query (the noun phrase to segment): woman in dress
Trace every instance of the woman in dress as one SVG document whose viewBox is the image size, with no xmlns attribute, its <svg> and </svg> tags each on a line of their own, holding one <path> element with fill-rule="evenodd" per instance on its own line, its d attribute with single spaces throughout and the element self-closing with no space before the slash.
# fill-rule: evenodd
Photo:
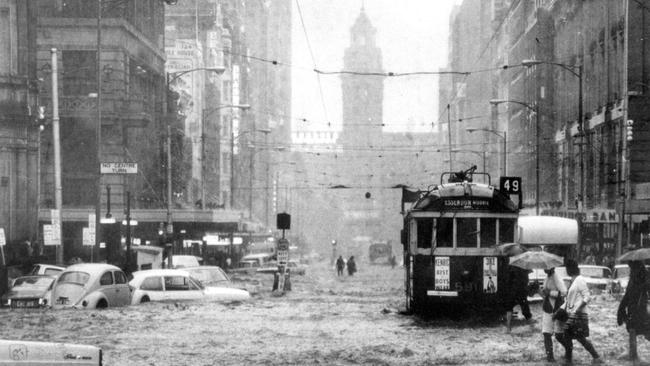
<svg viewBox="0 0 650 366">
<path fill-rule="evenodd" d="M 629 263 L 631 269 L 629 282 L 618 309 L 617 318 L 618 325 L 625 323 L 629 336 L 629 356 L 634 365 L 639 363 L 636 340 L 637 335 L 644 335 L 646 339 L 650 338 L 650 322 L 648 318 L 647 305 L 648 276 L 644 263 L 640 261 L 633 261 Z"/>
</svg>

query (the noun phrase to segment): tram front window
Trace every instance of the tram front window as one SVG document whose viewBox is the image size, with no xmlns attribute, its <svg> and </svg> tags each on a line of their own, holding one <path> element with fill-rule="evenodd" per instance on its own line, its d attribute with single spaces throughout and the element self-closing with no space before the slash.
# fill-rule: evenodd
<svg viewBox="0 0 650 366">
<path fill-rule="evenodd" d="M 499 243 L 510 243 L 514 242 L 514 234 L 516 222 L 516 219 L 505 219 L 501 218 L 503 219 L 499 219 Z"/>
<path fill-rule="evenodd" d="M 492 218 L 480 218 L 480 246 L 484 248 L 493 247 L 496 243 L 496 219 Z"/>
<path fill-rule="evenodd" d="M 416 219 L 417 229 L 417 248 L 430 248 L 432 243 L 433 223 L 433 219 L 429 218 L 422 219 Z"/>
<path fill-rule="evenodd" d="M 436 231 L 436 235 L 437 247 L 453 247 L 453 218 L 441 218 L 437 220 Z"/>
<path fill-rule="evenodd" d="M 457 247 L 477 247 L 477 240 L 478 236 L 477 227 L 477 218 L 458 218 L 457 221 L 457 231 L 458 235 L 457 242 Z"/>
</svg>

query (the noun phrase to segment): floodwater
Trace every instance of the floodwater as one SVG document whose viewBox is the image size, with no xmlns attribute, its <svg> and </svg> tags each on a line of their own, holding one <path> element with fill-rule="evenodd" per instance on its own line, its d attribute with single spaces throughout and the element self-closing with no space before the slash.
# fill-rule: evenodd
<svg viewBox="0 0 650 366">
<path fill-rule="evenodd" d="M 545 358 L 539 322 L 528 323 L 524 320 L 515 320 L 512 333 L 508 334 L 503 323 L 499 321 L 487 324 L 470 321 L 424 320 L 398 312 L 404 305 L 402 268 L 361 262 L 354 276 L 337 277 L 335 270 L 326 263 L 310 264 L 306 275 L 292 278 L 293 290 L 282 296 L 271 294 L 272 278 L 269 274 L 236 279 L 241 285 L 253 290 L 253 299 L 247 303 L 180 302 L 154 303 L 104 310 L 21 310 L 0 309 L 0 338 L 90 344 L 103 348 L 105 365 L 458 365 L 543 364 Z M 626 365 L 627 335 L 625 328 L 616 325 L 616 310 L 618 302 L 609 295 L 598 295 L 589 306 L 592 341 L 608 365 Z M 590 364 L 590 356 L 575 341 L 574 364 Z M 650 360 L 650 343 L 639 337 L 639 352 L 643 360 Z M 541 305 L 532 306 L 534 318 L 541 319 Z M 556 344 L 556 358 L 561 359 L 561 347 Z"/>
</svg>

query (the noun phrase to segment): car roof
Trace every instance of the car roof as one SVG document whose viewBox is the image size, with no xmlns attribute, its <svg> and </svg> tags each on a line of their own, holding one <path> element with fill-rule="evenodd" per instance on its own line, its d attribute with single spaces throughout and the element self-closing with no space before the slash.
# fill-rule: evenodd
<svg viewBox="0 0 650 366">
<path fill-rule="evenodd" d="M 132 273 L 133 277 L 151 276 L 174 275 L 178 275 L 189 276 L 189 273 L 184 269 L 154 269 L 137 271 Z"/>
<path fill-rule="evenodd" d="M 610 270 L 610 268 L 606 266 L 594 265 L 584 265 L 580 264 L 579 267 L 580 268 L 591 268 L 606 269 Z"/>
<path fill-rule="evenodd" d="M 80 263 L 69 266 L 65 269 L 65 272 L 77 271 L 92 272 L 97 272 L 107 270 L 122 270 L 118 267 L 110 264 L 102 263 Z"/>
<path fill-rule="evenodd" d="M 59 276 L 53 275 L 37 274 L 39 275 L 28 275 L 16 277 L 14 280 L 22 279 L 27 278 L 46 278 L 55 279 Z"/>
</svg>

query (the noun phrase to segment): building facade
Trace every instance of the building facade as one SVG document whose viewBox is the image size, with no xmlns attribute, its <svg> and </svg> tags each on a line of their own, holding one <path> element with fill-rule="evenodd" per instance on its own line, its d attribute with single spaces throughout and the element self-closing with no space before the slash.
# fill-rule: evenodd
<svg viewBox="0 0 650 366">
<path fill-rule="evenodd" d="M 581 243 L 586 251 L 594 250 L 601 257 L 629 244 L 641 245 L 647 228 L 649 165 L 644 151 L 648 139 L 646 118 L 648 106 L 645 78 L 646 63 L 644 37 L 648 27 L 645 17 L 649 5 L 642 1 L 497 1 L 481 2 L 465 0 L 452 20 L 452 43 L 448 69 L 457 71 L 468 70 L 461 60 L 475 59 L 475 44 L 466 37 L 457 24 L 474 24 L 475 30 L 487 35 L 482 47 L 485 51 L 472 68 L 492 70 L 484 80 L 467 77 L 464 85 L 451 84 L 450 105 L 461 103 L 471 88 L 491 91 L 471 98 L 479 107 L 475 110 L 463 102 L 457 107 L 460 116 L 491 115 L 488 121 L 472 123 L 470 128 L 507 130 L 508 175 L 522 176 L 524 183 L 524 214 L 558 215 L 578 218 L 581 223 Z M 481 6 L 489 8 L 491 12 L 481 11 Z M 472 143 L 461 138 L 462 143 Z"/>
<path fill-rule="evenodd" d="M 34 240 L 37 229 L 38 173 L 38 148 L 39 126 L 37 122 L 39 105 L 37 97 L 38 87 L 36 71 L 36 33 L 37 5 L 35 1 L 2 0 L 0 4 L 0 125 L 2 139 L 0 143 L 0 227 L 4 232 L 4 239 L 7 244 L 16 244 L 26 240 Z"/>
</svg>

